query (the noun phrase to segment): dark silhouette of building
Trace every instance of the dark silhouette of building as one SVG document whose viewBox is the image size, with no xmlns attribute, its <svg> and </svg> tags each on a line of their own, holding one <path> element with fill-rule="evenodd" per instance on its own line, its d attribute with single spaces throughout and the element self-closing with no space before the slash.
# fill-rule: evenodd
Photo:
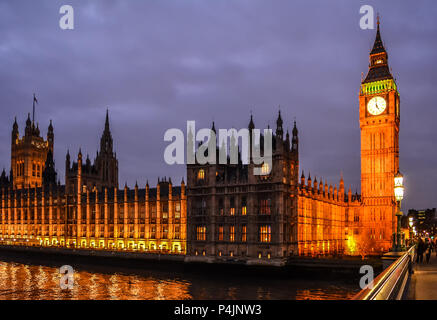
<svg viewBox="0 0 437 320">
<path fill-rule="evenodd" d="M 247 262 L 271 259 L 273 261 L 282 259 L 297 249 L 297 197 L 298 191 L 297 178 L 299 170 L 298 153 L 298 132 L 295 122 L 291 140 L 288 130 L 284 139 L 282 118 L 279 111 L 276 130 L 272 138 L 273 155 L 271 173 L 262 175 L 254 175 L 253 171 L 256 166 L 251 158 L 249 164 L 243 164 L 240 150 L 238 154 L 238 164 L 230 164 L 230 159 L 228 154 L 227 164 L 197 164 L 187 165 L 187 206 L 188 254 L 190 260 L 224 261 L 228 259 L 243 260 Z M 255 126 L 252 116 L 248 127 L 250 140 Z M 217 160 L 220 155 L 221 146 L 216 148 Z M 261 154 L 263 152 L 263 135 L 260 141 Z M 239 143 L 231 138 L 231 144 Z M 268 169 L 262 166 L 261 170 Z"/>
<path fill-rule="evenodd" d="M 110 189 L 119 187 L 118 180 L 118 161 L 115 153 L 113 149 L 113 141 L 109 123 L 109 113 L 107 110 L 104 130 L 100 142 L 100 152 L 99 150 L 92 164 L 89 157 L 83 162 L 81 149 L 79 152 L 76 162 L 71 163 L 70 155 L 67 151 L 65 169 L 65 183 L 67 192 L 75 192 L 76 190 L 78 179 L 80 175 L 82 187 L 92 190 L 96 188 L 101 192 L 105 187 Z"/>
</svg>

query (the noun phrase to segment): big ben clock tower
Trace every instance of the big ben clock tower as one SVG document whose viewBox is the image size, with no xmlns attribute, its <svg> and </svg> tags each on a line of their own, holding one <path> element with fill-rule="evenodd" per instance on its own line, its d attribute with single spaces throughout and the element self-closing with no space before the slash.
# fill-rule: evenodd
<svg viewBox="0 0 437 320">
<path fill-rule="evenodd" d="M 375 250 L 389 250 L 391 246 L 392 233 L 394 232 L 396 220 L 395 216 L 394 177 L 399 168 L 399 145 L 400 99 L 396 83 L 390 71 L 388 64 L 388 56 L 383 44 L 380 33 L 379 19 L 378 18 L 376 38 L 370 54 L 370 64 L 366 78 L 362 81 L 359 96 L 361 140 L 361 178 L 362 212 L 359 224 L 360 234 L 369 240 L 374 238 Z"/>
</svg>

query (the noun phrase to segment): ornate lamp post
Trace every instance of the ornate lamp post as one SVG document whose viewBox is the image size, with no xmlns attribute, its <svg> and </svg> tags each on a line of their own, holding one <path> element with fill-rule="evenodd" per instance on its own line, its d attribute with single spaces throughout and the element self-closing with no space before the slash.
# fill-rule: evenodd
<svg viewBox="0 0 437 320">
<path fill-rule="evenodd" d="M 401 202 L 404 196 L 403 175 L 398 171 L 394 178 L 394 193 L 397 205 L 396 207 L 397 213 L 396 211 L 397 223 L 397 228 L 394 241 L 395 242 L 394 249 L 395 252 L 399 252 L 402 251 L 401 236 L 401 219 L 402 215 L 401 208 Z"/>
</svg>

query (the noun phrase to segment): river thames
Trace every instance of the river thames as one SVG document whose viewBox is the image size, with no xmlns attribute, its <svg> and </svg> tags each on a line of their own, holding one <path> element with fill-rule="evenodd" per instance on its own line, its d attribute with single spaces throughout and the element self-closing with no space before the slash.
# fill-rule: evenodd
<svg viewBox="0 0 437 320">
<path fill-rule="evenodd" d="M 221 274 L 215 271 L 211 274 L 206 272 L 192 273 L 162 271 L 160 267 L 135 269 L 117 268 L 101 265 L 88 265 L 74 266 L 74 282 L 72 290 L 60 288 L 61 275 L 59 269 L 64 263 L 46 263 L 42 264 L 11 261 L 0 257 L 0 300 L 7 300 L 150 300 L 181 300 L 192 299 L 197 300 L 236 299 L 273 300 L 284 299 L 291 300 L 314 299 L 347 299 L 353 296 L 357 291 L 357 284 L 353 282 L 343 282 L 339 280 L 316 280 L 309 277 L 302 278 L 297 276 L 277 277 L 249 275 L 235 275 Z"/>
</svg>

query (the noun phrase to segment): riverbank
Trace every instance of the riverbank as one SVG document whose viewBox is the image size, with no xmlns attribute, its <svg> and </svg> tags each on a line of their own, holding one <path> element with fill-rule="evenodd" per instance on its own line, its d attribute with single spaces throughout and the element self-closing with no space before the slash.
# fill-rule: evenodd
<svg viewBox="0 0 437 320">
<path fill-rule="evenodd" d="M 74 266 L 99 266 L 104 267 L 108 266 L 125 269 L 146 270 L 160 270 L 168 272 L 187 273 L 222 273 L 240 275 L 266 275 L 276 277 L 314 277 L 320 279 L 342 278 L 348 281 L 355 281 L 360 277 L 359 270 L 362 265 L 373 265 L 376 274 L 382 270 L 382 261 L 377 258 L 362 260 L 356 257 L 331 258 L 319 258 L 297 257 L 289 258 L 284 265 L 280 267 L 272 265 L 251 265 L 225 262 L 217 263 L 187 262 L 185 255 L 149 253 L 104 251 L 100 250 L 35 247 L 28 247 L 0 245 L 0 254 L 4 259 L 26 263 L 40 264 L 52 266 L 66 264 Z"/>
</svg>

